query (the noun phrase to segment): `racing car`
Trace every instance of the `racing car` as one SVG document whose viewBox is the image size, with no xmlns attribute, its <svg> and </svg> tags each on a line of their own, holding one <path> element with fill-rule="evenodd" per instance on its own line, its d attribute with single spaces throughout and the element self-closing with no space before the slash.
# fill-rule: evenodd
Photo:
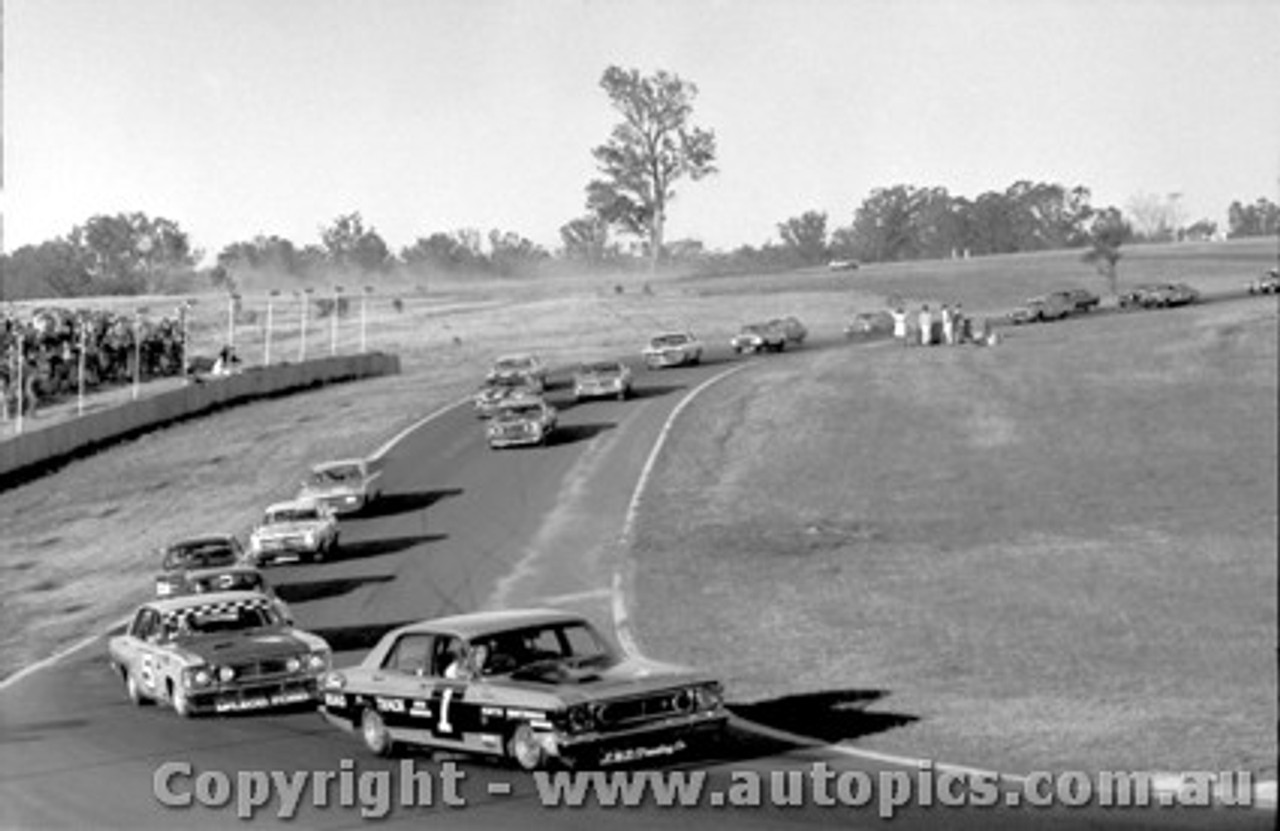
<svg viewBox="0 0 1280 831">
<path fill-rule="evenodd" d="M 316 502 L 326 506 L 338 515 L 356 513 L 377 500 L 381 494 L 381 473 L 367 459 L 345 459 L 326 462 L 314 466 L 308 478 L 303 481 L 295 499 Z"/>
<path fill-rule="evenodd" d="M 751 354 L 764 351 L 781 352 L 786 348 L 787 340 L 785 333 L 780 326 L 769 323 L 755 323 L 742 326 L 740 330 L 730 341 L 730 346 L 736 354 Z"/>
<path fill-rule="evenodd" d="M 108 641 L 108 659 L 113 671 L 120 676 L 130 701 L 138 705 L 153 702 L 167 703 L 182 717 L 250 711 L 317 701 L 319 679 L 331 666 L 331 649 L 321 637 L 295 628 L 284 619 L 274 599 L 257 592 L 229 591 L 152 600 L 137 609 L 125 631 Z"/>
<path fill-rule="evenodd" d="M 490 447 L 496 449 L 514 446 L 545 444 L 557 425 L 558 415 L 557 410 L 540 396 L 524 396 L 509 399 L 496 409 L 486 428 L 486 437 Z"/>
<path fill-rule="evenodd" d="M 615 360 L 603 360 L 581 365 L 573 375 L 573 389 L 574 399 L 578 401 L 591 398 L 614 397 L 620 400 L 628 398 L 632 393 L 632 371 L 626 364 Z"/>
<path fill-rule="evenodd" d="M 178 540 L 170 543 L 157 551 L 161 559 L 161 573 L 155 577 L 154 588 L 157 597 L 163 597 L 184 592 L 189 584 L 193 585 L 212 571 L 242 565 L 245 560 L 245 553 L 240 541 L 232 534 L 211 534 Z"/>
<path fill-rule="evenodd" d="M 294 500 L 270 505 L 250 535 L 246 561 L 258 566 L 271 564 L 287 559 L 313 562 L 322 560 L 337 547 L 339 536 L 338 520 L 332 509 L 322 503 L 312 500 Z"/>
<path fill-rule="evenodd" d="M 499 357 L 494 362 L 486 376 L 486 381 L 516 378 L 522 379 L 537 392 L 542 392 L 546 385 L 548 369 L 539 357 L 531 353 L 519 353 Z"/>
<path fill-rule="evenodd" d="M 530 376 L 515 374 L 498 376 L 484 382 L 473 396 L 473 409 L 479 418 L 490 418 L 508 398 L 524 395 L 536 395 L 541 393 L 542 387 L 533 381 Z"/>
<path fill-rule="evenodd" d="M 330 723 L 359 736 L 375 755 L 391 755 L 400 745 L 436 748 L 504 758 L 529 771 L 555 763 L 606 765 L 673 755 L 720 734 L 727 719 L 720 682 L 707 673 L 646 659 L 620 657 L 584 616 L 545 608 L 463 614 L 404 626 L 387 633 L 358 665 L 331 671 L 322 679 L 320 712 Z"/>
<path fill-rule="evenodd" d="M 701 361 L 703 349 L 701 342 L 690 332 L 665 332 L 652 337 L 649 343 L 641 352 L 647 368 L 651 369 L 687 365 L 697 365 Z"/>
</svg>

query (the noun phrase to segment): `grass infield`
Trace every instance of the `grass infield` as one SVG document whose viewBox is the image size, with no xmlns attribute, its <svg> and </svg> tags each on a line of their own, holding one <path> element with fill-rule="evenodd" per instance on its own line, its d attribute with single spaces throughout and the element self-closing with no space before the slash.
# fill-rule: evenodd
<svg viewBox="0 0 1280 831">
<path fill-rule="evenodd" d="M 896 729 L 860 733 L 859 746 L 1013 771 L 1035 768 L 1244 769 L 1276 775 L 1277 300 L 1257 298 L 1164 312 L 1092 318 L 1014 329 L 999 349 L 895 349 L 883 344 L 784 354 L 711 389 L 687 410 L 662 456 L 638 517 L 633 610 L 642 647 L 656 656 L 706 665 L 724 675 L 732 701 L 745 712 L 795 695 L 796 726 L 833 740 L 832 707 L 804 710 L 815 700 L 896 715 Z M 1050 254 L 739 278 L 433 283 L 426 294 L 406 293 L 399 313 L 381 299 L 368 308 L 368 347 L 401 353 L 406 373 L 232 409 L 142 437 L 0 495 L 0 677 L 112 621 L 148 594 L 156 544 L 200 530 L 246 530 L 266 502 L 291 492 L 305 466 L 316 458 L 370 452 L 405 425 L 472 390 L 487 363 L 499 353 L 532 348 L 554 363 L 635 351 L 653 329 L 689 325 L 705 338 L 724 342 L 744 321 L 794 312 L 816 333 L 835 334 L 852 312 L 882 309 L 887 297 L 918 304 L 961 301 L 972 314 L 994 313 L 1048 288 L 1101 285 L 1075 254 Z M 1269 243 L 1136 248 L 1121 263 L 1122 285 L 1169 277 L 1206 289 L 1239 288 L 1274 256 Z M 217 343 L 221 306 L 213 298 L 199 305 L 198 342 Z M 299 333 L 277 315 L 276 355 L 292 354 Z M 262 331 L 246 327 L 237 338 L 246 361 L 258 360 Z M 354 349 L 354 313 L 339 330 L 340 352 Z M 329 331 L 313 328 L 311 348 L 327 352 Z M 63 418 L 72 402 L 32 420 Z"/>
</svg>

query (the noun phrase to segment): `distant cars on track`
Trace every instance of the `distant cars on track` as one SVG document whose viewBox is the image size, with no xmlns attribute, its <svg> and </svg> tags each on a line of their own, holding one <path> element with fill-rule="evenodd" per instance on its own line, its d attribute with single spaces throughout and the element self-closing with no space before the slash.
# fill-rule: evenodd
<svg viewBox="0 0 1280 831">
<path fill-rule="evenodd" d="M 787 342 L 786 334 L 781 327 L 770 323 L 751 323 L 743 326 L 737 334 L 730 340 L 730 346 L 736 354 L 752 354 L 760 352 L 781 352 L 786 348 Z"/>
<path fill-rule="evenodd" d="M 1119 307 L 1123 309 L 1148 308 L 1166 308 L 1187 305 L 1198 302 L 1200 298 L 1199 291 L 1184 283 L 1150 283 L 1140 285 L 1119 297 Z"/>
<path fill-rule="evenodd" d="M 334 725 L 359 735 L 369 751 L 388 756 L 404 745 L 466 752 L 505 759 L 523 769 L 532 770 L 555 764 L 612 764 L 673 755 L 686 749 L 699 738 L 720 734 L 727 719 L 720 682 L 707 673 L 644 659 L 619 657 L 585 617 L 563 611 L 532 609 L 467 614 L 416 623 L 388 632 L 358 665 L 331 671 L 321 680 L 321 713 Z"/>
<path fill-rule="evenodd" d="M 489 447 L 499 449 L 508 447 L 545 444 L 553 433 L 558 423 L 558 414 L 556 409 L 540 396 L 524 396 L 517 398 L 510 398 L 495 410 L 486 427 L 486 436 Z"/>
<path fill-rule="evenodd" d="M 161 560 L 161 573 L 154 578 L 154 589 L 156 597 L 164 597 L 185 593 L 189 586 L 199 585 L 199 581 L 205 577 L 243 564 L 245 551 L 235 535 L 225 534 L 210 534 L 177 540 L 157 550 Z"/>
<path fill-rule="evenodd" d="M 548 371 L 546 366 L 538 356 L 532 353 L 518 353 L 502 356 L 496 359 L 484 379 L 489 382 L 504 380 L 521 380 L 527 385 L 533 387 L 536 392 L 541 392 L 545 389 Z"/>
</svg>

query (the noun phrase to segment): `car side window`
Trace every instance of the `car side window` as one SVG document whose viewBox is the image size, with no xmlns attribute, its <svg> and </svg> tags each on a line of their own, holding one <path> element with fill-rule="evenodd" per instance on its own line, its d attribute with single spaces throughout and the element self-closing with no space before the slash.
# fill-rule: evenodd
<svg viewBox="0 0 1280 831">
<path fill-rule="evenodd" d="M 155 641 L 159 634 L 159 614 L 153 609 L 147 608 L 140 611 L 135 621 L 134 634 L 138 639 L 148 641 Z"/>
<path fill-rule="evenodd" d="M 381 668 L 402 673 L 420 676 L 430 674 L 431 666 L 432 646 L 435 639 L 433 635 L 420 633 L 408 633 L 401 636 L 389 652 Z"/>
<path fill-rule="evenodd" d="M 146 608 L 138 610 L 129 628 L 129 632 L 134 638 L 143 639 L 145 636 L 145 626 L 148 619 Z"/>
</svg>

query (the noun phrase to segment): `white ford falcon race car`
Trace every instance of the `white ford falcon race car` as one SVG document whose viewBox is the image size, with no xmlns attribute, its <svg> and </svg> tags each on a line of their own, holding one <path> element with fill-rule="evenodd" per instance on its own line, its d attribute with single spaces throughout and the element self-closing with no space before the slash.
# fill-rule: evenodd
<svg viewBox="0 0 1280 831">
<path fill-rule="evenodd" d="M 690 332 L 666 332 L 654 336 L 642 351 L 642 356 L 648 369 L 687 365 L 697 365 L 701 361 L 703 349 L 701 342 Z"/>
<path fill-rule="evenodd" d="M 108 641 L 109 663 L 122 679 L 128 698 L 138 705 L 153 701 L 168 703 L 181 716 L 249 711 L 316 701 L 318 680 L 331 666 L 331 649 L 321 637 L 292 627 L 283 618 L 275 600 L 257 592 L 231 591 L 154 600 L 138 608 L 125 632 Z"/>
<path fill-rule="evenodd" d="M 303 481 L 296 498 L 300 500 L 311 500 L 325 505 L 338 514 L 358 513 L 381 496 L 381 470 L 375 470 L 367 459 L 346 459 L 326 462 L 314 466 L 308 478 Z"/>
<path fill-rule="evenodd" d="M 252 564 L 261 566 L 287 559 L 314 561 L 323 560 L 338 544 L 339 532 L 338 521 L 333 510 L 324 504 L 313 500 L 295 500 L 271 505 L 267 508 L 261 520 L 251 533 L 246 558 Z"/>
</svg>

